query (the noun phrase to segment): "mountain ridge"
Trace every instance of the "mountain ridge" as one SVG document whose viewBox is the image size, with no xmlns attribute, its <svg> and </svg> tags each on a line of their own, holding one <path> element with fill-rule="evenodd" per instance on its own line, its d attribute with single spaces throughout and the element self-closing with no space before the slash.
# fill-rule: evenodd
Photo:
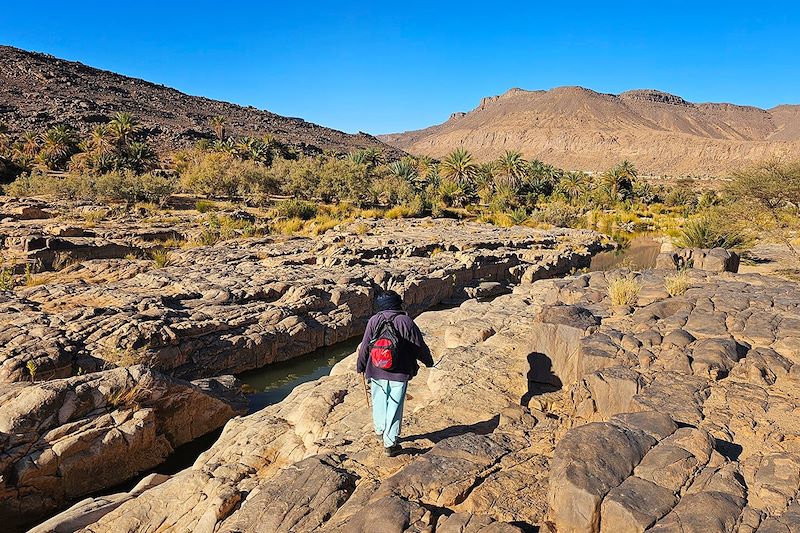
<svg viewBox="0 0 800 533">
<path fill-rule="evenodd" d="M 270 134 L 306 153 L 319 153 L 323 151 L 346 152 L 362 148 L 379 148 L 394 158 L 403 154 L 366 133 L 351 134 L 305 121 L 301 118 L 282 116 L 269 111 L 189 94 L 164 85 L 67 60 L 49 54 L 28 51 L 0 44 L 0 120 L 6 123 L 12 133 L 18 134 L 28 130 L 39 131 L 58 123 L 65 123 L 85 134 L 97 124 L 107 122 L 115 112 L 130 112 L 141 122 L 155 148 L 162 153 L 190 146 L 199 139 L 213 137 L 210 119 L 217 115 L 225 117 L 227 133 L 236 136 L 258 136 Z"/>
<path fill-rule="evenodd" d="M 629 159 L 645 173 L 719 175 L 770 156 L 800 156 L 800 105 L 782 104 L 769 109 L 726 103 L 693 103 L 679 96 L 655 89 L 634 89 L 618 94 L 602 93 L 578 86 L 566 86 L 545 90 L 528 90 L 513 88 L 499 95 L 482 98 L 472 111 L 453 113 L 446 122 L 423 129 L 376 136 L 383 141 L 412 154 L 441 157 L 458 146 L 468 149 L 479 159 L 495 158 L 506 149 L 521 150 L 526 157 L 535 158 L 573 170 L 602 171 L 622 159 Z"/>
</svg>

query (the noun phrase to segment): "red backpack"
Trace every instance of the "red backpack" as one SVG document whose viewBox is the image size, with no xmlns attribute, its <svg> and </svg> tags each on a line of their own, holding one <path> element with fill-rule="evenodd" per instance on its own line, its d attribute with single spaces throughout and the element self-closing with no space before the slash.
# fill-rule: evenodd
<svg viewBox="0 0 800 533">
<path fill-rule="evenodd" d="M 383 319 L 376 328 L 375 332 L 368 346 L 370 361 L 374 367 L 390 372 L 396 371 L 400 366 L 400 350 L 402 338 L 397 331 L 391 319 Z"/>
</svg>

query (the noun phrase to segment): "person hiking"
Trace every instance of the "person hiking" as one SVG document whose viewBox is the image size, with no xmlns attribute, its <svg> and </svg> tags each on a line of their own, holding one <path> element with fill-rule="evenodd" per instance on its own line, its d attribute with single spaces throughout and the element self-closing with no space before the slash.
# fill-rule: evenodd
<svg viewBox="0 0 800 533">
<path fill-rule="evenodd" d="M 419 369 L 418 360 L 428 367 L 434 366 L 431 353 L 417 325 L 403 310 L 401 297 L 395 291 L 386 291 L 376 296 L 375 303 L 376 313 L 369 320 L 358 352 L 357 369 L 358 373 L 364 373 L 371 386 L 372 410 L 375 434 L 382 440 L 385 454 L 390 457 L 397 455 L 401 449 L 397 441 L 400 433 L 407 382 L 415 376 Z"/>
</svg>

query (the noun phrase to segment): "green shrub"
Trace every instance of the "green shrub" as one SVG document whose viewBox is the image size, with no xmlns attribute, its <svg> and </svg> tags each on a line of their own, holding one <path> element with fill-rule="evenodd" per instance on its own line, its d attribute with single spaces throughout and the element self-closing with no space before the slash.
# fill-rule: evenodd
<svg viewBox="0 0 800 533">
<path fill-rule="evenodd" d="M 666 196 L 664 204 L 671 207 L 683 207 L 689 210 L 694 210 L 698 204 L 698 199 L 695 192 L 688 188 L 675 187 Z"/>
<path fill-rule="evenodd" d="M 309 220 L 317 216 L 318 212 L 318 208 L 316 204 L 306 201 L 295 199 L 288 199 L 277 203 L 273 211 L 274 217 L 293 218 L 298 218 L 302 220 Z"/>
<path fill-rule="evenodd" d="M 166 201 L 175 191 L 175 184 L 173 180 L 166 176 L 148 173 L 140 175 L 130 171 L 121 172 L 112 172 L 93 178 L 87 176 L 83 179 L 94 181 L 96 193 L 96 199 L 104 199 L 120 201 L 125 201 L 129 206 L 139 202 L 145 202 L 163 205 Z"/>
<path fill-rule="evenodd" d="M 520 207 L 508 213 L 510 220 L 516 225 L 521 225 L 528 221 L 529 216 L 524 208 Z"/>
<path fill-rule="evenodd" d="M 531 218 L 538 222 L 542 222 L 559 227 L 577 227 L 582 220 L 582 213 L 581 209 L 562 202 L 550 202 L 541 209 L 537 209 L 531 214 Z"/>
<path fill-rule="evenodd" d="M 389 175 L 391 176 L 379 177 L 372 182 L 371 189 L 373 195 L 383 204 L 393 206 L 408 202 L 414 197 L 415 193 L 414 188 L 409 180 L 396 175 Z"/>
<path fill-rule="evenodd" d="M 681 230 L 679 235 L 674 241 L 675 245 L 682 248 L 742 248 L 746 243 L 746 239 L 734 229 L 728 227 L 719 219 L 709 215 L 705 215 L 689 220 Z"/>
<path fill-rule="evenodd" d="M 0 268 L 0 291 L 6 291 L 14 289 L 16 286 L 16 282 L 12 268 L 2 265 Z"/>
<path fill-rule="evenodd" d="M 251 160 L 243 160 L 228 152 L 208 152 L 196 151 L 189 154 L 177 165 L 179 171 L 181 188 L 187 192 L 208 197 L 224 197 L 231 198 L 239 196 L 275 194 L 278 190 L 278 179 L 272 170 L 259 162 Z"/>
<path fill-rule="evenodd" d="M 176 188 L 172 179 L 165 176 L 147 173 L 139 174 L 129 171 L 114 171 L 97 176 L 68 174 L 64 176 L 36 173 L 20 177 L 7 187 L 7 194 L 14 196 L 47 196 L 72 200 L 76 199 L 94 201 L 102 200 L 117 201 L 124 201 L 130 205 L 140 202 L 163 204 Z"/>
</svg>

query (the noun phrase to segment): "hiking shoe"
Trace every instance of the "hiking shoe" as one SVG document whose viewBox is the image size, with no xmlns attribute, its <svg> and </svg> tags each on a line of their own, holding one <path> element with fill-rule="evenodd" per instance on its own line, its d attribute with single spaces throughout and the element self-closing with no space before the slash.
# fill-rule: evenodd
<svg viewBox="0 0 800 533">
<path fill-rule="evenodd" d="M 389 447 L 385 447 L 384 450 L 384 454 L 388 457 L 393 457 L 399 454 L 399 453 L 402 449 L 400 445 L 396 444 L 394 445 Z"/>
</svg>

